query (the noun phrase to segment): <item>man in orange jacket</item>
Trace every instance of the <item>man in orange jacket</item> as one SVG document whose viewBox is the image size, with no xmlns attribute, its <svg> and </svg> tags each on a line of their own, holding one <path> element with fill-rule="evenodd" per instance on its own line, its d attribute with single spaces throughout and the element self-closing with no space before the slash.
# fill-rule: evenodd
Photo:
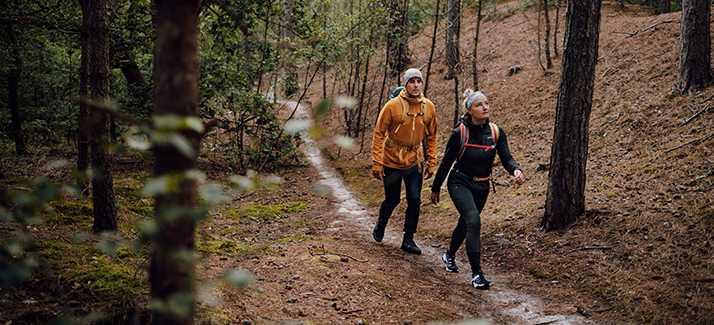
<svg viewBox="0 0 714 325">
<path fill-rule="evenodd" d="M 421 254 L 421 249 L 412 241 L 419 219 L 423 179 L 429 179 L 433 174 L 436 162 L 437 119 L 434 104 L 422 95 L 423 83 L 421 72 L 417 69 L 407 69 L 402 78 L 404 88 L 398 96 L 388 101 L 380 112 L 375 129 L 372 150 L 373 166 L 372 171 L 374 177 L 384 182 L 385 198 L 381 205 L 377 222 L 373 230 L 373 239 L 378 242 L 382 241 L 387 223 L 393 211 L 399 203 L 402 179 L 406 190 L 407 207 L 403 229 L 404 233 L 401 249 L 412 254 Z M 424 138 L 425 151 L 420 146 Z"/>
</svg>

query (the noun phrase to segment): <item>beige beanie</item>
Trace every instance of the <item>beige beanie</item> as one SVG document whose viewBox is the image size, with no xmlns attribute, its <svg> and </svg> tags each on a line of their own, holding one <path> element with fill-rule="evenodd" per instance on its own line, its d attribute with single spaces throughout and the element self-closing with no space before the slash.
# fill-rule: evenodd
<svg viewBox="0 0 714 325">
<path fill-rule="evenodd" d="M 420 70 L 414 68 L 410 68 L 404 72 L 403 79 L 403 86 L 406 87 L 406 86 L 409 81 L 410 80 L 414 78 L 419 78 L 423 80 Z"/>
</svg>

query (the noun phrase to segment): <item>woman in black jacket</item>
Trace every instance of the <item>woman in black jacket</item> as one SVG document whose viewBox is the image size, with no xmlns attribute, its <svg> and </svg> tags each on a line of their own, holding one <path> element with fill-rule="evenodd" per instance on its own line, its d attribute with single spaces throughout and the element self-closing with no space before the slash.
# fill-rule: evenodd
<svg viewBox="0 0 714 325">
<path fill-rule="evenodd" d="M 467 89 L 464 94 L 465 99 L 463 105 L 466 111 L 459 124 L 453 131 L 447 143 L 444 156 L 438 169 L 432 186 L 431 201 L 438 205 L 442 182 L 448 177 L 448 190 L 451 198 L 460 215 L 457 226 L 453 231 L 449 248 L 442 257 L 448 272 L 459 272 L 455 260 L 455 254 L 464 240 L 472 272 L 471 284 L 478 289 L 488 289 L 490 284 L 483 274 L 480 261 L 481 242 L 480 238 L 481 222 L 480 214 L 487 200 L 489 192 L 489 183 L 493 162 L 497 152 L 504 167 L 513 177 L 516 184 L 521 185 L 525 179 L 522 171 L 510 153 L 505 132 L 499 127 L 489 121 L 490 109 L 487 97 L 482 93 Z"/>
</svg>

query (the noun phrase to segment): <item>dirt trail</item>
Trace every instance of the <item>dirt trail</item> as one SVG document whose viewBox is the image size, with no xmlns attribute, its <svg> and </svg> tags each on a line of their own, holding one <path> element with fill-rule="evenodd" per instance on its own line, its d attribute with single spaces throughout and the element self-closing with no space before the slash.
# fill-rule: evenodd
<svg viewBox="0 0 714 325">
<path fill-rule="evenodd" d="M 399 264 L 401 268 L 408 268 L 418 263 L 427 268 L 433 270 L 432 274 L 424 274 L 431 278 L 434 284 L 455 288 L 454 294 L 446 298 L 454 302 L 455 298 L 463 298 L 459 303 L 468 304 L 475 303 L 471 299 L 470 294 L 475 295 L 477 301 L 484 306 L 489 306 L 487 313 L 479 313 L 479 317 L 484 317 L 495 321 L 507 319 L 508 323 L 529 324 L 586 324 L 592 322 L 576 314 L 568 313 L 572 308 L 563 307 L 563 302 L 549 302 L 540 297 L 533 296 L 505 285 L 511 281 L 498 274 L 489 274 L 494 286 L 489 290 L 481 292 L 471 288 L 469 294 L 461 292 L 463 285 L 471 280 L 467 271 L 456 274 L 445 274 L 443 263 L 440 258 L 444 250 L 437 245 L 432 245 L 428 239 L 417 240 L 424 253 L 420 256 L 410 256 L 389 262 Z M 314 168 L 321 173 L 319 183 L 329 188 L 335 202 L 336 214 L 327 231 L 350 234 L 367 245 L 399 247 L 401 240 L 401 225 L 397 222 L 391 222 L 382 243 L 375 243 L 370 236 L 377 208 L 369 209 L 354 194 L 331 167 L 325 163 L 317 143 L 312 139 L 306 136 L 304 152 Z M 296 117 L 308 117 L 308 108 L 301 106 L 296 113 Z M 460 265 L 468 265 L 467 261 L 461 260 Z M 287 105 L 293 107 L 296 103 L 292 102 Z"/>
</svg>

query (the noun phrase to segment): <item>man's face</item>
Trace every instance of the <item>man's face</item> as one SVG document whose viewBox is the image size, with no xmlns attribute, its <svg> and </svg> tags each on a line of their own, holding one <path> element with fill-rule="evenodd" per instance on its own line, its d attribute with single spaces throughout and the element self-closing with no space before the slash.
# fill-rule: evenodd
<svg viewBox="0 0 714 325">
<path fill-rule="evenodd" d="M 423 83 L 421 78 L 412 78 L 407 82 L 406 87 L 405 87 L 408 93 L 413 97 L 417 97 L 421 94 L 423 86 Z"/>
</svg>

